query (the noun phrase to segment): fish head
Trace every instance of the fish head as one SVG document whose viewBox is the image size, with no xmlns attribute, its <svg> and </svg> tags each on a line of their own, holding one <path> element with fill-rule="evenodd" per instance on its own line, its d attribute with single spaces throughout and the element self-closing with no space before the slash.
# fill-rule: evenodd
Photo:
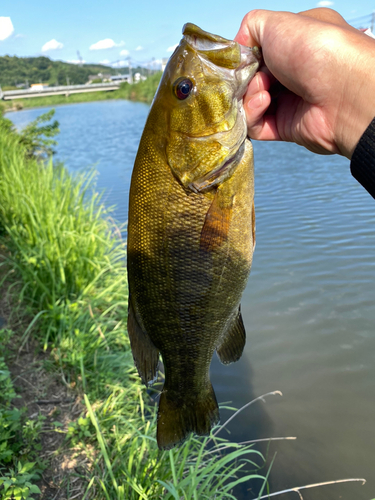
<svg viewBox="0 0 375 500">
<path fill-rule="evenodd" d="M 167 161 L 174 174 L 184 186 L 196 192 L 203 191 L 221 182 L 228 177 L 240 158 L 247 132 L 242 100 L 248 84 L 258 68 L 261 56 L 259 49 L 242 46 L 236 42 L 209 33 L 188 22 L 183 29 L 183 38 L 171 57 L 166 67 L 154 103 L 159 102 L 159 112 L 167 115 L 167 141 L 166 151 Z"/>
</svg>

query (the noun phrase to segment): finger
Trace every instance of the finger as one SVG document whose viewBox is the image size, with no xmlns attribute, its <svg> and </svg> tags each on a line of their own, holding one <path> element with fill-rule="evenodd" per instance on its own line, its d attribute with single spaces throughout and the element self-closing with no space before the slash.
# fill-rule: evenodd
<svg viewBox="0 0 375 500">
<path fill-rule="evenodd" d="M 249 130 L 248 131 L 248 136 L 252 139 L 263 141 L 280 141 L 282 140 L 278 132 L 276 124 L 276 119 L 274 115 L 264 115 L 256 126 Z"/>
<path fill-rule="evenodd" d="M 261 91 L 269 91 L 270 87 L 274 83 L 275 79 L 264 65 L 256 74 L 249 84 L 246 94 L 245 99 L 246 97 L 250 98 L 253 95 Z"/>
<path fill-rule="evenodd" d="M 246 114 L 248 127 L 252 128 L 259 120 L 264 114 L 269 106 L 271 102 L 271 97 L 269 93 L 265 91 L 261 91 L 249 97 L 244 100 L 244 107 Z"/>
<path fill-rule="evenodd" d="M 253 10 L 248 13 L 243 19 L 239 30 L 234 40 L 243 45 L 251 47 L 257 46 L 260 47 L 262 46 L 260 32 L 259 34 L 260 24 L 257 20 L 261 15 L 263 11 L 259 10 Z"/>
<path fill-rule="evenodd" d="M 273 116 L 265 115 L 266 112 L 271 102 L 271 97 L 269 93 L 265 91 L 261 91 L 244 100 L 244 108 L 245 110 L 249 137 L 259 140 L 281 140 L 275 126 L 275 120 Z"/>
</svg>

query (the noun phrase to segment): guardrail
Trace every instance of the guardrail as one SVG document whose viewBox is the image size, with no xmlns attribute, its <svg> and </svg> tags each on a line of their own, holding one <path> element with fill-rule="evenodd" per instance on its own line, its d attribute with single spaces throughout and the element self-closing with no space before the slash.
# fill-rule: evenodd
<svg viewBox="0 0 375 500">
<path fill-rule="evenodd" d="M 76 93 L 100 91 L 110 91 L 120 89 L 120 82 L 113 82 L 111 83 L 104 83 L 80 85 L 59 86 L 40 89 L 35 89 L 31 88 L 23 90 L 0 91 L 0 98 L 4 100 L 8 100 L 24 98 L 29 98 L 41 96 L 47 96 L 63 94 L 68 95 Z"/>
</svg>

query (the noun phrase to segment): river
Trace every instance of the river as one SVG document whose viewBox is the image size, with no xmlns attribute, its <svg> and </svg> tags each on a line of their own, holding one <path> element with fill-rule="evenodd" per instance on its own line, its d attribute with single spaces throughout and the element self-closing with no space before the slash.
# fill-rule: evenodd
<svg viewBox="0 0 375 500">
<path fill-rule="evenodd" d="M 250 279 L 242 300 L 242 311 L 247 333 L 245 353 L 238 363 L 225 367 L 214 358 L 211 374 L 218 401 L 240 407 L 251 399 L 278 389 L 284 396 L 270 396 L 244 410 L 229 426 L 233 440 L 241 441 L 268 437 L 297 436 L 297 441 L 272 441 L 268 452 L 269 460 L 277 453 L 271 473 L 271 491 L 344 478 L 367 478 L 367 484 L 351 483 L 306 490 L 303 495 L 304 500 L 369 500 L 375 497 L 375 201 L 350 175 L 349 160 L 336 156 L 317 156 L 294 144 L 255 142 L 255 202 L 257 218 L 257 242 Z M 126 222 L 129 185 L 133 163 L 148 110 L 148 105 L 124 101 L 86 103 L 57 107 L 56 115 L 61 131 L 58 137 L 57 156 L 72 172 L 93 167 L 98 170 L 97 187 L 105 190 L 104 200 L 107 205 L 116 205 L 114 216 L 121 222 Z M 31 109 L 7 114 L 17 127 L 22 127 L 47 109 Z M 298 498 L 296 492 L 278 498 Z M 222 422 L 230 414 L 222 410 Z M 244 498 L 254 498 L 251 494 L 241 493 Z"/>
</svg>

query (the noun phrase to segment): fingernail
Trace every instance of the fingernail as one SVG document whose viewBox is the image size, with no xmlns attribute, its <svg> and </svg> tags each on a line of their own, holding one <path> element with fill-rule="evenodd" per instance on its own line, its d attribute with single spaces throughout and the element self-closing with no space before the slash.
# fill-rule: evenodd
<svg viewBox="0 0 375 500">
<path fill-rule="evenodd" d="M 258 91 L 260 87 L 260 77 L 258 73 L 256 73 L 253 79 L 254 83 L 254 85 L 255 83 Z"/>
<path fill-rule="evenodd" d="M 255 110 L 256 109 L 262 106 L 263 101 L 263 97 L 262 93 L 258 93 L 260 94 L 257 94 L 249 100 L 248 104 L 248 108 Z"/>
</svg>

